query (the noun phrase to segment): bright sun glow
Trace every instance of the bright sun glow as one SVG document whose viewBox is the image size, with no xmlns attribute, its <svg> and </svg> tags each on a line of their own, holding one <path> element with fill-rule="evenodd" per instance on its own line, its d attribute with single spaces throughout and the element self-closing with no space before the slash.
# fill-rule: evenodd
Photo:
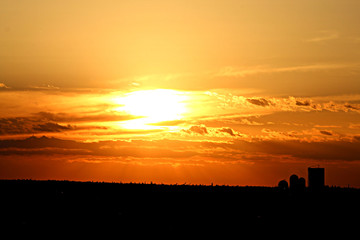
<svg viewBox="0 0 360 240">
<path fill-rule="evenodd" d="M 183 93 L 178 91 L 165 89 L 158 89 L 156 90 L 145 90 L 132 92 L 127 94 L 123 97 L 118 98 L 116 102 L 121 105 L 123 105 L 116 110 L 124 111 L 132 115 L 141 117 L 138 119 L 127 121 L 121 126 L 130 129 L 154 129 L 159 127 L 151 125 L 152 124 L 166 121 L 179 120 L 187 110 L 185 105 L 186 95 Z"/>
</svg>

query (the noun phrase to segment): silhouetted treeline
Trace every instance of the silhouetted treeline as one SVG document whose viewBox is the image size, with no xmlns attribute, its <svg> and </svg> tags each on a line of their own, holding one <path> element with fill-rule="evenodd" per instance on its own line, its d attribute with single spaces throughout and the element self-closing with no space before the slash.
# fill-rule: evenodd
<svg viewBox="0 0 360 240">
<path fill-rule="evenodd" d="M 191 234 L 207 235 L 218 234 L 253 234 L 254 236 L 270 232 L 294 231 L 324 234 L 328 229 L 339 230 L 357 228 L 359 220 L 360 189 L 327 187 L 321 192 L 304 191 L 296 194 L 277 187 L 244 187 L 201 185 L 178 185 L 118 183 L 54 181 L 10 180 L 0 180 L 1 204 L 1 226 L 3 230 L 12 229 L 15 233 L 40 231 L 47 229 L 53 232 L 63 232 L 80 231 L 86 233 L 101 231 L 105 233 L 130 233 L 135 236 L 139 235 L 172 236 Z"/>
</svg>

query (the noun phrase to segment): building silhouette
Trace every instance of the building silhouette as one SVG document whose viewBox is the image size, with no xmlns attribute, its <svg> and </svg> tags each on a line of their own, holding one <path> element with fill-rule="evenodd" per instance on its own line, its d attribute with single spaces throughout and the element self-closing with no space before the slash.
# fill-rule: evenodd
<svg viewBox="0 0 360 240">
<path fill-rule="evenodd" d="M 298 190 L 303 192 L 304 191 L 305 191 L 306 186 L 306 182 L 305 178 L 301 177 L 300 177 L 298 181 Z"/>
<path fill-rule="evenodd" d="M 308 188 L 309 190 L 314 192 L 321 191 L 325 186 L 325 170 L 324 168 L 316 167 L 309 167 L 308 170 Z M 289 183 L 285 180 L 281 180 L 278 184 L 278 189 L 282 190 L 286 190 L 289 189 L 291 193 L 296 193 L 294 194 L 303 193 L 306 191 L 306 182 L 305 178 L 301 177 L 299 177 L 295 174 L 292 174 L 289 178 Z"/>
<path fill-rule="evenodd" d="M 317 191 L 323 189 L 325 185 L 325 173 L 324 168 L 318 168 L 320 167 L 315 168 L 309 167 L 308 170 L 308 185 L 309 189 Z"/>
<path fill-rule="evenodd" d="M 280 182 L 279 180 L 278 187 L 281 191 L 287 191 L 288 189 L 288 182 L 285 180 L 281 180 Z"/>
<path fill-rule="evenodd" d="M 296 191 L 298 187 L 298 183 L 299 177 L 296 175 L 294 174 L 290 176 L 289 180 L 290 184 L 290 188 L 292 191 Z"/>
<path fill-rule="evenodd" d="M 299 178 L 297 175 L 293 174 L 294 175 L 291 175 L 289 179 L 290 183 L 290 191 L 294 193 L 301 193 L 305 191 L 306 185 L 306 180 L 302 177 Z"/>
</svg>

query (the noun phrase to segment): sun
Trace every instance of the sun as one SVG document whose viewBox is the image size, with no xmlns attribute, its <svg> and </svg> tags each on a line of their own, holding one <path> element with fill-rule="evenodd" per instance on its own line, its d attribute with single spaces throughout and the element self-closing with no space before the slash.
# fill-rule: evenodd
<svg viewBox="0 0 360 240">
<path fill-rule="evenodd" d="M 158 89 L 154 90 L 144 90 L 127 93 L 124 96 L 117 99 L 117 103 L 122 106 L 117 109 L 138 117 L 138 119 L 127 121 L 122 125 L 126 128 L 137 129 L 144 129 L 157 128 L 153 124 L 166 121 L 169 121 L 182 119 L 184 113 L 187 111 L 185 103 L 187 98 L 185 93 L 179 91 L 167 89 Z"/>
</svg>

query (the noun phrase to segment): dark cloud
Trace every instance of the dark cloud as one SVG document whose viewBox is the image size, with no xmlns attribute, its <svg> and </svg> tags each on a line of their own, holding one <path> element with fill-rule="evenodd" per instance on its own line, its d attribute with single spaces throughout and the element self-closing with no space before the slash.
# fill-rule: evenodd
<svg viewBox="0 0 360 240">
<path fill-rule="evenodd" d="M 41 112 L 33 114 L 35 117 L 40 118 L 44 120 L 50 121 L 63 122 L 69 122 L 69 120 L 73 119 L 71 115 L 64 113 L 58 113 L 44 112 Z"/>
<path fill-rule="evenodd" d="M 124 141 L 104 141 L 88 143 L 44 137 L 32 137 L 20 140 L 0 140 L 0 155 L 44 155 L 87 156 L 102 157 L 106 158 L 129 157 L 141 159 L 145 161 L 149 158 L 160 159 L 172 158 L 176 159 L 185 158 L 190 158 L 196 156 L 208 159 L 216 159 L 220 162 L 232 160 L 270 160 L 276 158 L 281 158 L 285 156 L 290 159 L 310 161 L 326 160 L 347 161 L 360 161 L 360 139 L 357 135 L 356 141 L 340 141 L 308 142 L 293 140 L 276 141 L 268 140 L 263 141 L 259 140 L 254 141 L 236 140 L 227 143 L 223 142 L 193 141 L 169 140 L 165 139 L 148 141 L 144 140 Z"/>
<path fill-rule="evenodd" d="M 74 127 L 70 125 L 64 126 L 56 123 L 48 122 L 47 123 L 41 124 L 38 125 L 33 127 L 33 130 L 39 132 L 60 132 L 65 131 L 72 130 L 76 129 Z"/>
<path fill-rule="evenodd" d="M 76 130 L 76 127 L 71 125 L 61 125 L 54 122 L 50 122 L 45 119 L 40 119 L 32 117 L 17 117 L 13 118 L 0 118 L 0 135 L 24 134 L 32 134 L 42 132 L 60 132 L 72 130 Z"/>
<path fill-rule="evenodd" d="M 0 121 L 0 135 L 13 134 L 20 134 L 33 133 L 33 130 L 34 120 L 30 118 L 18 117 L 14 118 L 1 118 Z"/>
<path fill-rule="evenodd" d="M 293 142 L 293 145 L 289 144 L 288 150 L 283 150 L 287 151 L 295 157 L 307 159 L 324 160 L 329 160 L 352 161 L 356 161 L 360 160 L 360 147 L 359 143 L 355 143 L 344 141 L 330 141 L 328 142 L 315 142 L 309 143 L 297 142 Z"/>
<path fill-rule="evenodd" d="M 332 136 L 333 134 L 331 132 L 323 130 L 321 130 L 320 133 L 324 135 Z"/>
<path fill-rule="evenodd" d="M 110 91 L 96 88 L 60 88 L 60 87 L 49 84 L 39 85 L 40 86 L 21 85 L 15 84 L 10 86 L 3 84 L 5 83 L 0 83 L 0 91 L 17 92 L 46 92 L 47 94 L 62 95 L 66 95 L 70 93 L 74 93 L 79 94 L 83 93 L 86 94 L 98 94 L 107 93 Z"/>
<path fill-rule="evenodd" d="M 61 132 L 77 130 L 92 129 L 106 129 L 105 127 L 93 126 L 85 125 L 87 126 L 78 126 L 68 123 L 89 123 L 93 122 L 95 126 L 97 122 L 124 121 L 139 118 L 131 115 L 123 115 L 115 113 L 105 113 L 90 115 L 83 115 L 83 116 L 71 114 L 63 113 L 40 112 L 24 117 L 0 118 L 0 135 L 27 134 L 31 134 L 45 132 Z"/>
<path fill-rule="evenodd" d="M 223 127 L 219 128 L 215 127 L 208 127 L 204 125 L 194 125 L 187 129 L 183 129 L 182 131 L 187 133 L 190 134 L 208 135 L 215 137 L 224 137 L 224 133 L 225 133 L 233 137 L 240 136 L 238 137 L 245 136 L 242 134 L 237 132 L 233 129 L 229 127 Z"/>
<path fill-rule="evenodd" d="M 343 105 L 348 109 L 355 110 L 360 110 L 360 107 L 355 106 L 348 104 Z"/>
<path fill-rule="evenodd" d="M 263 98 L 247 98 L 246 100 L 252 104 L 265 107 L 265 106 L 269 106 L 271 103 L 271 102 Z"/>
<path fill-rule="evenodd" d="M 40 118 L 44 120 L 52 121 L 57 122 L 100 122 L 119 121 L 123 121 L 135 119 L 140 118 L 135 116 L 126 114 L 109 113 L 91 114 L 85 114 L 79 115 L 63 113 L 40 112 L 39 112 L 34 114 L 34 117 Z"/>
<path fill-rule="evenodd" d="M 310 104 L 310 101 L 306 100 L 307 101 L 302 101 L 296 100 L 296 105 L 299 106 L 310 106 L 311 102 Z"/>
<path fill-rule="evenodd" d="M 200 135 L 208 134 L 208 131 L 206 127 L 202 125 L 198 126 L 192 126 L 188 129 L 184 130 L 183 131 L 187 133 L 193 133 L 202 134 Z"/>
<path fill-rule="evenodd" d="M 360 141 L 360 136 L 354 136 L 354 139 L 358 141 Z"/>
<path fill-rule="evenodd" d="M 236 136 L 236 135 L 233 129 L 231 128 L 223 127 L 225 128 L 222 128 L 217 131 L 222 132 L 223 132 L 227 133 L 232 136 Z"/>
<path fill-rule="evenodd" d="M 56 155 L 91 156 L 114 157 L 154 158 L 183 158 L 197 155 L 197 151 L 179 151 L 179 149 L 175 149 L 175 145 L 169 144 L 173 147 L 169 147 L 162 141 L 141 141 L 143 140 L 129 142 L 125 141 L 106 141 L 91 143 L 86 143 L 69 140 L 64 140 L 53 137 L 49 138 L 45 136 L 41 137 L 33 137 L 35 136 L 19 140 L 0 140 L 0 155 Z"/>
<path fill-rule="evenodd" d="M 4 140 L 0 140 L 0 148 L 8 147 L 29 148 L 35 148 L 52 147 L 73 148 L 79 148 L 79 144 L 84 147 L 84 143 L 79 142 L 71 140 L 64 140 L 52 137 L 45 137 L 47 136 L 37 137 L 33 136 L 23 139 L 16 139 Z"/>
</svg>

